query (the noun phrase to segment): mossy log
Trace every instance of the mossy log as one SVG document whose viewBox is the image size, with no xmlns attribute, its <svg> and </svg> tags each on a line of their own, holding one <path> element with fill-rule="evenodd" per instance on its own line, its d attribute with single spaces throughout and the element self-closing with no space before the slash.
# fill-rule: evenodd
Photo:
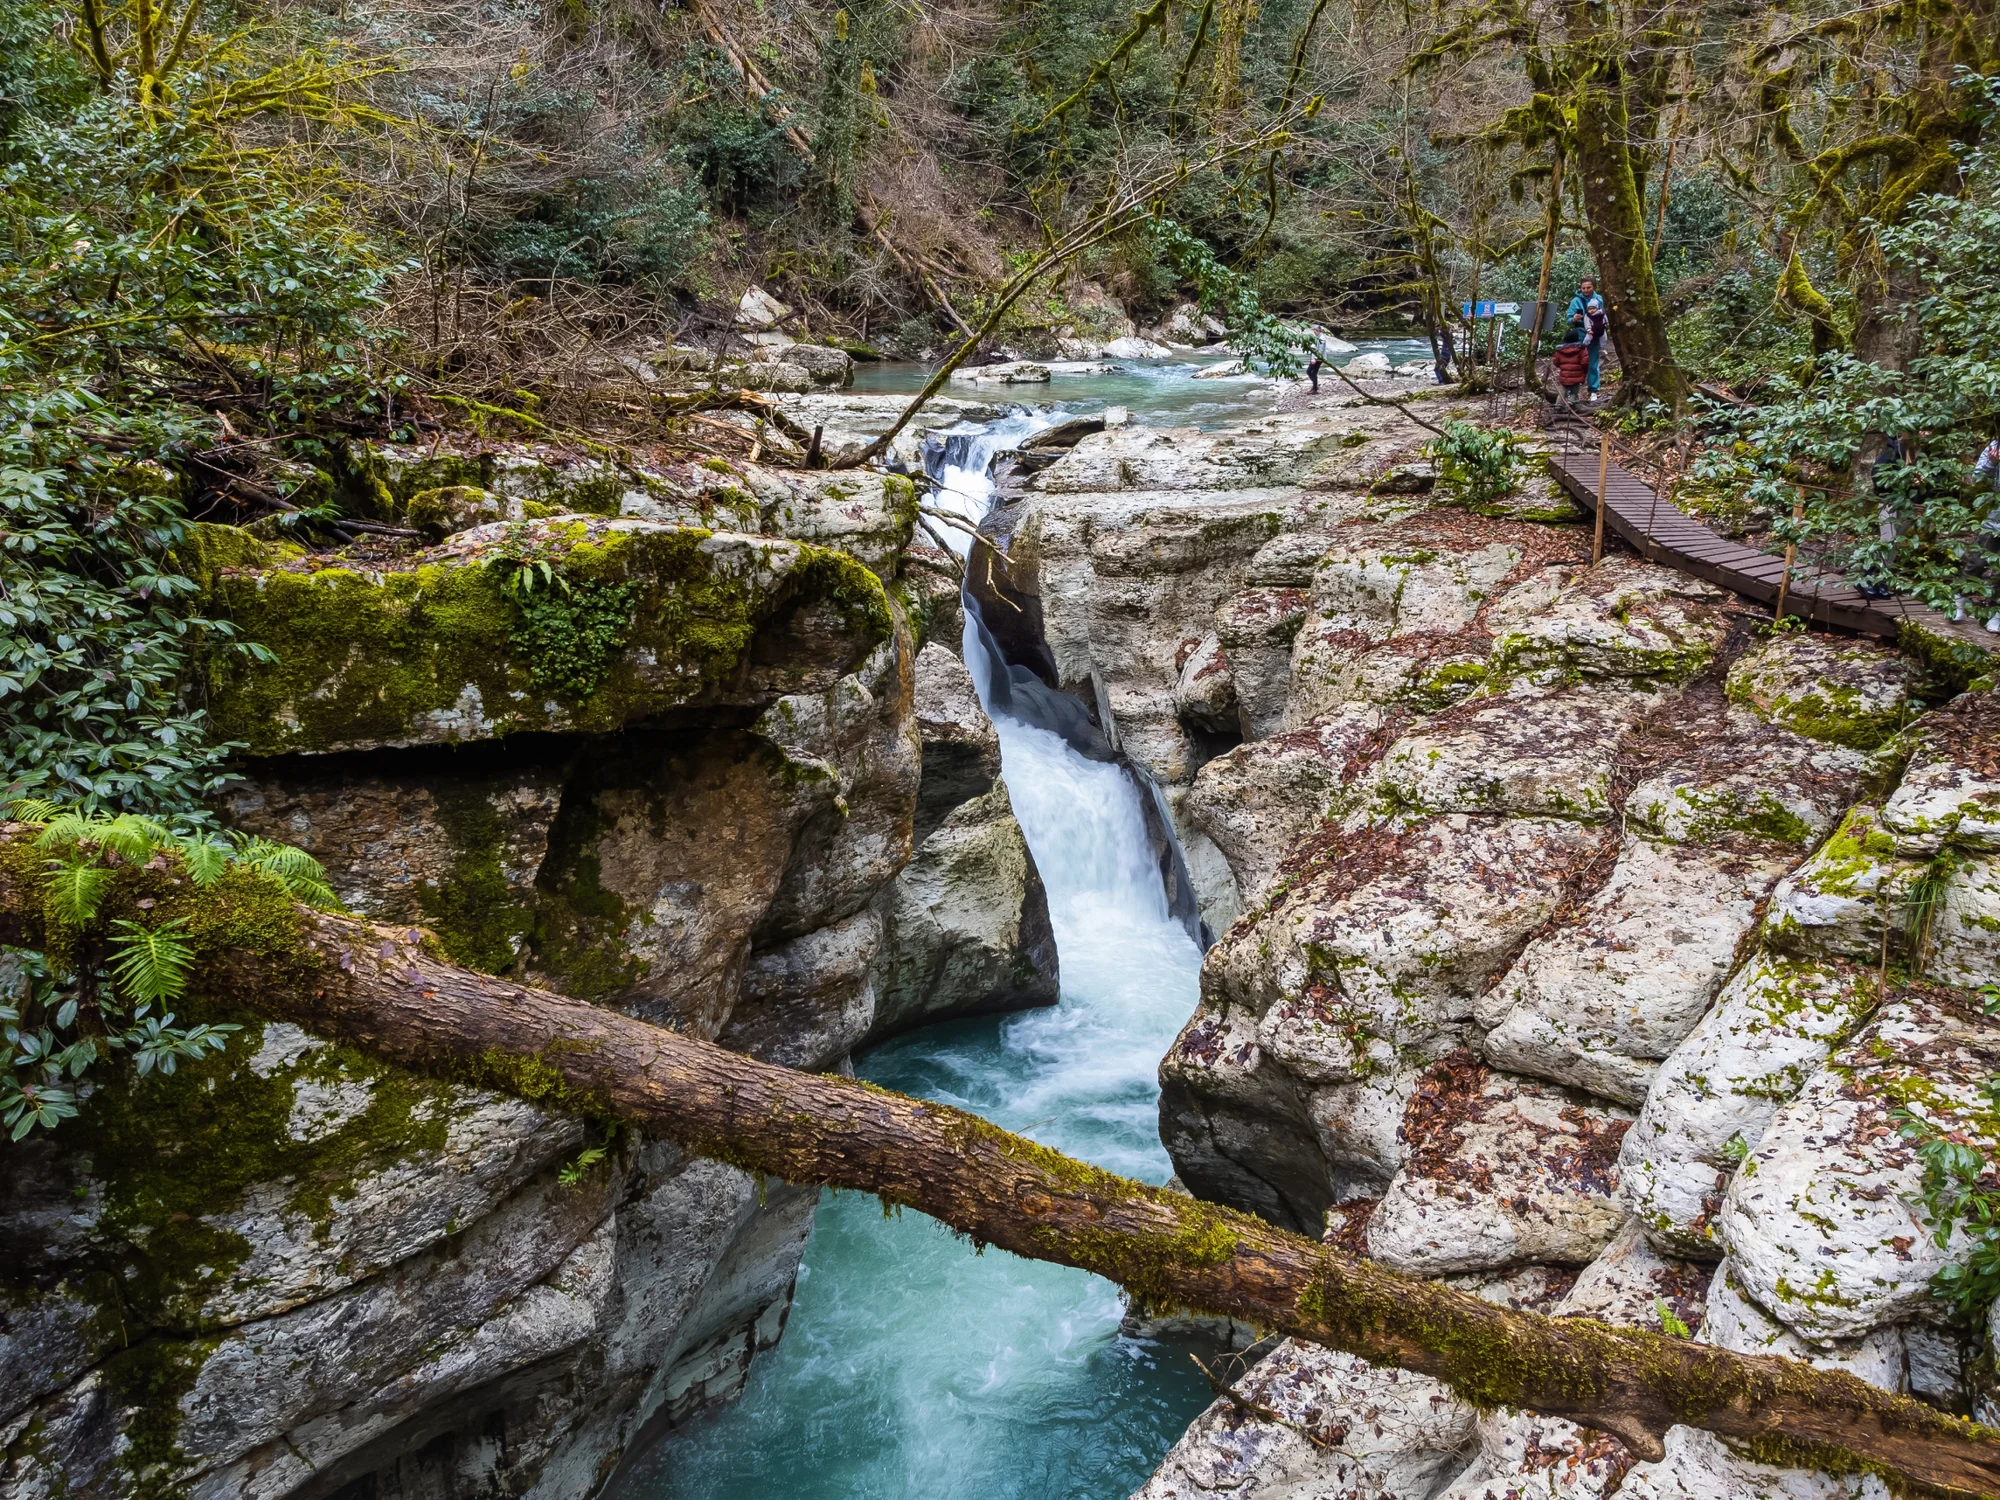
<svg viewBox="0 0 2000 1500">
<path fill-rule="evenodd" d="M 951 1108 L 838 1077 L 794 1073 L 608 1010 L 449 965 L 423 932 L 306 910 L 281 897 L 197 891 L 164 855 L 145 868 L 121 868 L 101 912 L 105 920 L 234 903 L 188 924 L 198 978 L 182 1009 L 281 1018 L 423 1073 L 487 1086 L 562 1110 L 628 1122 L 691 1150 L 773 1178 L 866 1191 L 934 1217 L 980 1244 L 1099 1273 L 1152 1302 L 1224 1315 L 1437 1378 L 1480 1407 L 1513 1406 L 1561 1416 L 1615 1435 L 1642 1458 L 1662 1455 L 1662 1435 L 1675 1423 L 1709 1429 L 1763 1462 L 1879 1474 L 1905 1493 L 2000 1496 L 2000 1434 L 1835 1372 L 1776 1357 L 1745 1356 L 1669 1336 L 1508 1310 L 1278 1229 L 1254 1217 L 1112 1175 Z M 43 942 L 42 858 L 31 847 L 32 828 L 0 826 L 0 944 L 35 947 Z"/>
</svg>

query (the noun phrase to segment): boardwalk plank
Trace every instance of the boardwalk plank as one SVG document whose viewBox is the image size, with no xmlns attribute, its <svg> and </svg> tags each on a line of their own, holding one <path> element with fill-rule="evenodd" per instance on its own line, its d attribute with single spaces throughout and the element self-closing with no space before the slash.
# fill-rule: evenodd
<svg viewBox="0 0 2000 1500">
<path fill-rule="evenodd" d="M 1724 538 L 1671 502 L 1621 464 L 1608 465 L 1603 485 L 1606 528 L 1649 559 L 1665 561 L 1761 603 L 1774 603 L 1786 571 L 1782 558 Z M 1786 590 L 1786 612 L 1864 633 L 1893 637 L 1906 620 L 1946 635 L 1972 640 L 1964 628 L 1920 601 L 1903 597 L 1872 599 L 1856 591 L 1839 576 L 1804 564 L 1795 567 Z M 1550 430 L 1562 447 L 1546 456 L 1552 475 L 1570 498 L 1589 514 L 1599 505 L 1596 441 L 1592 430 L 1579 420 L 1553 423 Z"/>
</svg>

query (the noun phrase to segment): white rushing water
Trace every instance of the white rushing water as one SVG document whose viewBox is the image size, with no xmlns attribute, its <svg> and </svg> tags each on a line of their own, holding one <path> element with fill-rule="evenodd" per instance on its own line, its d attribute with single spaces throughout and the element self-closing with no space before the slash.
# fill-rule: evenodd
<svg viewBox="0 0 2000 1500">
<path fill-rule="evenodd" d="M 1120 1337 L 1121 1299 L 1113 1285 L 1082 1272 L 974 1249 L 916 1214 L 885 1217 L 875 1198 L 830 1193 L 823 1196 L 787 1331 L 777 1349 L 758 1357 L 741 1400 L 637 1455 L 618 1491 L 624 1500 L 1115 1500 L 1137 1485 L 1211 1395 L 1181 1348 Z M 1010 795 L 1046 885 L 1061 967 L 1061 1002 L 1052 1008 L 925 1028 L 856 1060 L 859 1075 L 887 1087 L 951 1103 L 1122 1174 L 1160 1183 L 1172 1170 L 1157 1133 L 1157 1064 L 1197 1001 L 1200 950 L 1169 909 L 1148 843 L 1139 789 L 1121 767 L 1085 758 L 1051 733 L 996 715 Z M 989 505 L 991 456 L 1061 415 L 1020 412 L 982 430 L 943 433 L 934 503 L 977 521 Z M 965 656 L 985 697 L 989 662 L 971 630 Z"/>
<path fill-rule="evenodd" d="M 984 424 L 964 423 L 931 432 L 926 438 L 927 467 L 936 487 L 925 503 L 976 526 L 987 514 L 993 491 L 991 472 L 994 459 L 1002 452 L 1019 446 L 1025 439 L 1064 421 L 1064 414 L 1049 406 L 1032 409 L 1017 408 L 998 420 Z M 941 526 L 937 533 L 961 558 L 969 552 L 971 536 L 955 527 Z"/>
</svg>

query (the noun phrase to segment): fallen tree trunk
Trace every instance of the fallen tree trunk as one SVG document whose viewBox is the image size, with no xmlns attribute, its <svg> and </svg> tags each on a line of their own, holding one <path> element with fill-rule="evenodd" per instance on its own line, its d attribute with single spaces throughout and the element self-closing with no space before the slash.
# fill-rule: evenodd
<svg viewBox="0 0 2000 1500">
<path fill-rule="evenodd" d="M 1099 1273 L 1154 1303 L 1225 1315 L 1439 1379 L 1476 1405 L 1524 1407 L 1611 1432 L 1641 1457 L 1657 1458 L 1670 1425 L 1706 1427 L 1765 1462 L 1887 1475 L 1914 1492 L 2000 1496 L 2000 1434 L 1833 1372 L 1782 1358 L 1745 1356 L 1663 1335 L 1511 1311 L 1277 1229 L 1257 1218 L 1112 1175 L 954 1109 L 837 1077 L 795 1073 L 587 1003 L 458 968 L 439 959 L 425 934 L 299 908 L 251 878 L 198 890 L 170 855 L 118 870 L 99 919 L 183 920 L 177 933 L 195 950 L 193 1002 L 295 1023 L 421 1072 L 483 1085 L 566 1111 L 625 1121 L 697 1152 L 773 1178 L 867 1191 L 934 1217 L 980 1244 Z M 43 858 L 30 845 L 31 828 L 0 827 L 0 944 L 44 945 Z"/>
</svg>

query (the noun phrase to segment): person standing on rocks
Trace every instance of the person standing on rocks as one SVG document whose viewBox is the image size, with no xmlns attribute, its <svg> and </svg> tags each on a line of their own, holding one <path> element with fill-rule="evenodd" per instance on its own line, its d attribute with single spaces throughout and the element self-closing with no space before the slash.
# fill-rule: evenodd
<svg viewBox="0 0 2000 1500">
<path fill-rule="evenodd" d="M 1602 297 L 1597 293 L 1593 276 L 1586 276 L 1581 279 L 1579 292 L 1572 300 L 1567 311 L 1567 320 L 1573 323 L 1580 315 L 1586 324 L 1588 357 L 1587 380 L 1590 401 L 1594 404 L 1598 395 L 1601 377 L 1601 359 L 1603 342 L 1608 325 L 1608 315 Z"/>
<path fill-rule="evenodd" d="M 1321 354 L 1315 349 L 1306 366 L 1305 372 L 1310 384 L 1311 393 L 1317 394 L 1319 389 L 1318 383 L 1319 375 L 1323 362 Z"/>
</svg>

